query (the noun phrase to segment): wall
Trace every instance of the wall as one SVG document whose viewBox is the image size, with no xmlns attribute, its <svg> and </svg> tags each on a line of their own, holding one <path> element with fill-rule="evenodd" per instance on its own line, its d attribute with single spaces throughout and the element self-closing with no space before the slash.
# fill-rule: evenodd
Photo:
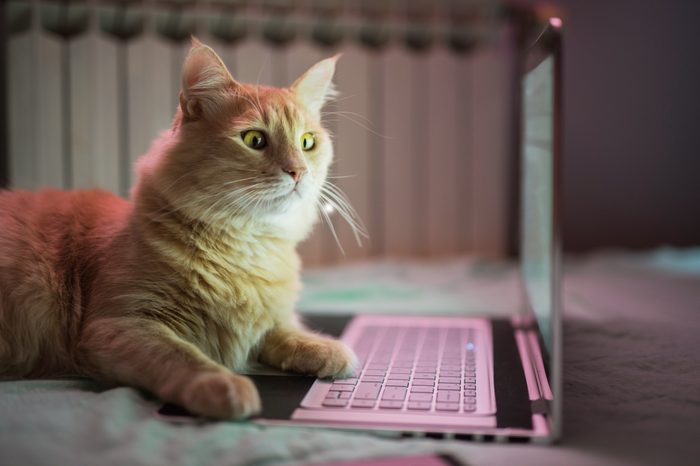
<svg viewBox="0 0 700 466">
<path fill-rule="evenodd" d="M 565 108 L 564 238 L 567 250 L 578 251 L 607 247 L 645 248 L 665 244 L 681 246 L 700 244 L 700 140 L 698 128 L 700 120 L 700 26 L 700 1 L 636 1 L 632 0 L 596 1 L 560 0 L 560 4 L 567 9 L 564 50 Z"/>
<path fill-rule="evenodd" d="M 100 187 L 126 196 L 134 180 L 133 165 L 159 132 L 169 127 L 177 105 L 182 61 L 188 49 L 190 33 L 215 47 L 237 80 L 286 87 L 309 66 L 325 56 L 343 53 L 334 77 L 342 96 L 325 109 L 325 122 L 335 137 L 335 181 L 349 196 L 366 225 L 370 238 L 362 248 L 355 246 L 351 231 L 337 214 L 331 219 L 345 250 L 342 255 L 329 228 L 320 224 L 300 249 L 306 264 L 329 264 L 350 259 L 359 260 L 372 256 L 438 256 L 470 253 L 502 257 L 506 252 L 510 224 L 509 111 L 512 60 L 508 42 L 492 22 L 484 21 L 490 44 L 466 50 L 447 40 L 453 17 L 445 10 L 418 1 L 431 13 L 414 18 L 402 3 L 391 4 L 389 40 L 385 47 L 373 48 L 360 39 L 363 28 L 370 26 L 375 16 L 348 8 L 337 19 L 344 21 L 343 40 L 330 46 L 311 33 L 318 24 L 331 28 L 335 20 L 298 7 L 283 13 L 260 1 L 232 11 L 203 0 L 189 3 L 183 10 L 155 1 L 125 4 L 15 0 L 6 4 L 11 30 L 8 41 L 9 186 L 22 189 Z M 439 29 L 423 47 L 416 46 L 417 18 Z M 269 32 L 280 33 L 283 20 L 293 25 L 296 35 L 286 42 L 270 41 Z M 242 21 L 245 35 L 225 38 L 220 27 L 230 27 Z M 486 8 L 483 14 L 488 19 L 493 10 Z"/>
</svg>

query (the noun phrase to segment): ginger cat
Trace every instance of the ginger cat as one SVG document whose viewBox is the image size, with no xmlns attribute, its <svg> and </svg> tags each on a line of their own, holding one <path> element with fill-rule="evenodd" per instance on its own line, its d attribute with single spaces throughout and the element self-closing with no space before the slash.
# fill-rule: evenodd
<svg viewBox="0 0 700 466">
<path fill-rule="evenodd" d="M 301 325 L 294 309 L 300 286 L 300 261 L 294 247 L 308 235 L 317 218 L 319 200 L 333 156 L 330 136 L 320 124 L 320 109 L 332 93 L 336 58 L 325 59 L 312 67 L 289 88 L 273 88 L 237 83 L 213 50 L 195 39 L 184 63 L 179 107 L 172 126 L 138 162 L 138 177 L 130 202 L 102 191 L 0 192 L 0 378 L 82 376 L 146 389 L 166 401 L 178 403 L 194 413 L 216 418 L 243 418 L 259 412 L 262 403 L 250 378 L 236 374 L 252 359 L 286 370 L 323 377 L 344 376 L 354 371 L 355 358 L 351 350 L 339 341 L 309 332 Z"/>
</svg>

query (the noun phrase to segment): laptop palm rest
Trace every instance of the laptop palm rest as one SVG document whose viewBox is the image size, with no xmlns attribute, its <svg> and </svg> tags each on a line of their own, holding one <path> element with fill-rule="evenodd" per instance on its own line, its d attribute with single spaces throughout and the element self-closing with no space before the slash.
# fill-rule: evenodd
<svg viewBox="0 0 700 466">
<path fill-rule="evenodd" d="M 498 428 L 509 428 L 532 429 L 532 413 L 525 379 L 514 336 L 514 329 L 507 319 L 492 319 L 494 367 L 494 384 L 496 403 L 496 424 Z M 275 421 L 289 421 L 296 410 L 315 381 L 313 377 L 293 375 L 255 375 L 250 376 L 259 390 L 263 406 L 263 410 L 257 419 Z M 307 315 L 304 320 L 308 327 L 326 334 L 338 337 L 352 317 L 348 315 L 337 316 Z M 167 403 L 159 411 L 160 415 L 181 417 L 189 415 L 182 407 Z"/>
</svg>

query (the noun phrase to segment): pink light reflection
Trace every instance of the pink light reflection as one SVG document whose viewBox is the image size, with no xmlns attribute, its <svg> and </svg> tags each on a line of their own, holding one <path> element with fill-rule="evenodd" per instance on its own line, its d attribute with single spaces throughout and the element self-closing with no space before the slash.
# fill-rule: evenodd
<svg viewBox="0 0 700 466">
<path fill-rule="evenodd" d="M 550 17 L 549 20 L 549 24 L 553 27 L 558 29 L 562 27 L 562 19 L 558 17 Z"/>
</svg>

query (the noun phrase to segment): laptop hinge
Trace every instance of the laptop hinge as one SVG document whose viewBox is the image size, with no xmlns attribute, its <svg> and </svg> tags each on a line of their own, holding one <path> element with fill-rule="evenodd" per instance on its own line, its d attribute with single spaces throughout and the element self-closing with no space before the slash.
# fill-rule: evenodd
<svg viewBox="0 0 700 466">
<path fill-rule="evenodd" d="M 537 331 L 538 329 L 537 325 L 533 322 L 523 321 L 517 322 L 512 320 L 511 324 L 514 330 L 531 331 Z"/>
<path fill-rule="evenodd" d="M 548 399 L 540 398 L 535 400 L 531 400 L 531 410 L 533 414 L 538 414 L 549 415 L 551 411 L 550 407 L 551 403 Z"/>
<path fill-rule="evenodd" d="M 529 326 L 527 322 L 517 321 L 513 323 L 515 330 L 514 334 L 517 346 L 519 350 L 528 389 L 528 393 L 532 404 L 532 413 L 545 414 L 549 412 L 549 400 L 553 399 L 544 366 L 537 336 L 537 331 Z"/>
</svg>

